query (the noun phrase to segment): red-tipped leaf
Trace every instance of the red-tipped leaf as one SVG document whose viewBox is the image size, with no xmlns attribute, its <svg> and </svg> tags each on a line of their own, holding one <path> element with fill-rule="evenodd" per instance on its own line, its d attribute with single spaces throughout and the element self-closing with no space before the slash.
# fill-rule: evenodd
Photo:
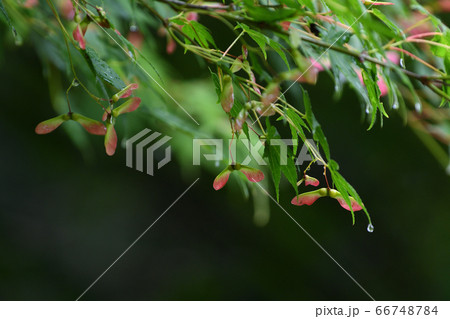
<svg viewBox="0 0 450 319">
<path fill-rule="evenodd" d="M 73 113 L 71 117 L 72 119 L 82 125 L 85 130 L 89 133 L 95 135 L 105 135 L 106 133 L 106 129 L 105 125 L 101 122 L 92 119 L 76 113 Z"/>
<path fill-rule="evenodd" d="M 135 97 L 128 100 L 122 104 L 118 107 L 114 109 L 113 110 L 112 112 L 115 117 L 119 116 L 120 114 L 132 112 L 136 110 L 139 106 L 141 102 L 141 100 L 139 97 Z"/>
<path fill-rule="evenodd" d="M 244 174 L 250 182 L 259 182 L 263 180 L 264 179 L 264 175 L 262 171 L 248 166 L 242 165 L 241 164 L 238 170 Z"/>
<path fill-rule="evenodd" d="M 106 127 L 107 129 L 104 142 L 107 155 L 111 156 L 114 155 L 117 145 L 117 135 L 115 130 L 113 124 L 107 122 Z"/>
<path fill-rule="evenodd" d="M 38 134 L 47 134 L 53 131 L 57 128 L 63 123 L 69 119 L 69 116 L 66 114 L 64 114 L 47 120 L 40 123 L 36 126 L 35 131 Z"/>
<path fill-rule="evenodd" d="M 224 187 L 226 184 L 232 171 L 232 168 L 229 166 L 219 174 L 215 179 L 213 184 L 213 188 L 216 190 L 218 190 Z"/>
<path fill-rule="evenodd" d="M 234 102 L 234 94 L 232 80 L 230 76 L 228 75 L 223 76 L 222 87 L 221 97 L 220 99 L 221 105 L 224 111 L 228 113 L 230 112 L 233 106 Z"/>
</svg>

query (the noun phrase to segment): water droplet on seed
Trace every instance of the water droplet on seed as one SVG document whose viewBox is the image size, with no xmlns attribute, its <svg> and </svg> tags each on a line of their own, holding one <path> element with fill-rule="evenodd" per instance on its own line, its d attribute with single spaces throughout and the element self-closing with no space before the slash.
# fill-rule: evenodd
<svg viewBox="0 0 450 319">
<path fill-rule="evenodd" d="M 367 228 L 367 231 L 372 233 L 374 230 L 374 226 L 370 223 Z"/>
</svg>

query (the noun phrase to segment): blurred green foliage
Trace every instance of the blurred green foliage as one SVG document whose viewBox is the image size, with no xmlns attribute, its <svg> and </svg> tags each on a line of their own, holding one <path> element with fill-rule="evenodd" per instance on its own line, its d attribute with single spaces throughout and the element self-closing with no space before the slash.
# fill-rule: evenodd
<svg viewBox="0 0 450 319">
<path fill-rule="evenodd" d="M 366 299 L 366 295 L 255 185 L 235 176 L 221 193 L 212 189 L 213 176 L 223 170 L 214 163 L 202 163 L 202 167 L 192 166 L 192 138 L 231 138 L 230 121 L 220 106 L 209 68 L 218 72 L 197 55 L 178 49 L 170 56 L 166 51 L 168 35 L 159 36 L 160 22 L 141 7 L 133 7 L 134 1 L 118 1 L 103 4 L 113 25 L 124 33 L 123 37 L 108 32 L 122 46 L 129 48 L 125 38 L 138 34 L 142 43 L 134 61 L 129 59 L 113 40 L 98 28 L 89 27 L 85 40 L 125 83 L 140 82 L 137 94 L 144 101 L 137 111 L 123 116 L 116 124 L 121 143 L 114 159 L 103 154 L 101 138 L 88 135 L 77 123 L 68 123 L 47 137 L 34 135 L 34 128 L 39 121 L 67 112 L 66 91 L 73 79 L 65 45 L 57 24 L 48 18 L 51 12 L 44 0 L 28 11 L 12 1 L 3 1 L 20 37 L 14 39 L 7 24 L 0 24 L 1 43 L 0 60 L 3 114 L 0 118 L 0 132 L 5 143 L 0 161 L 0 248 L 3 254 L 0 270 L 0 299 L 74 299 L 199 176 L 199 182 L 155 226 L 84 298 L 102 300 L 148 299 L 165 300 L 224 299 L 233 300 L 250 299 L 287 300 Z M 430 154 L 446 158 L 446 132 L 431 134 L 430 125 L 443 129 L 448 118 L 448 109 L 436 109 L 440 99 L 417 84 L 386 83 L 406 101 L 398 112 L 392 109 L 394 96 L 389 97 L 389 120 L 367 133 L 365 124 L 366 105 L 354 97 L 369 94 L 355 72 L 344 66 L 358 63 L 350 56 L 331 53 L 329 76 L 320 73 L 318 85 L 304 84 L 289 91 L 283 99 L 303 111 L 310 128 L 321 129 L 316 135 L 322 148 L 328 144 L 343 173 L 363 197 L 372 214 L 376 232 L 368 234 L 364 222 L 351 227 L 351 215 L 331 200 L 323 200 L 308 208 L 291 206 L 289 202 L 294 194 L 287 179 L 280 184 L 280 204 L 303 226 L 378 300 L 448 299 L 450 295 L 448 242 L 449 238 L 448 194 L 450 183 L 442 168 Z M 170 135 L 177 162 L 163 167 L 153 178 L 125 167 L 124 141 L 146 127 Z M 85 58 L 74 46 L 68 46 L 80 80 L 99 97 L 107 99 L 117 91 L 91 72 Z M 206 14 L 199 18 L 214 36 L 211 42 L 205 32 L 198 40 L 206 46 L 229 47 L 236 35 L 223 32 L 223 26 Z M 103 111 L 78 85 L 69 91 L 73 110 L 99 120 Z M 258 47 L 266 49 L 258 40 L 267 41 L 267 56 L 276 70 L 283 70 L 285 64 L 270 33 L 264 36 L 248 33 Z M 292 138 L 290 122 L 273 120 L 263 124 L 268 131 L 272 125 L 281 136 Z M 373 28 L 368 37 L 398 36 L 396 27 L 387 23 Z M 176 11 L 159 2 L 148 2 L 165 17 L 173 16 Z M 307 103 L 297 103 L 304 89 L 308 90 L 315 115 L 308 115 Z M 265 70 L 253 66 L 259 82 L 268 84 L 271 78 Z M 267 19 L 265 8 L 247 12 L 255 21 Z M 197 126 L 175 102 L 164 93 L 165 88 L 201 125 Z M 329 28 L 321 33 L 324 40 L 335 40 L 337 29 Z M 285 8 L 273 20 L 289 18 L 294 11 Z M 418 97 L 424 110 L 423 116 L 413 112 Z M 323 168 L 313 165 L 310 173 L 320 177 Z M 364 79 L 368 88 L 373 71 L 369 67 Z M 423 66 L 403 57 L 419 73 Z M 302 44 L 303 53 L 321 50 Z M 229 50 L 235 57 L 243 51 L 239 47 Z M 348 81 L 357 90 L 356 94 L 343 84 Z M 401 12 L 410 14 L 409 7 L 400 5 Z M 243 147 L 236 156 L 241 159 L 246 153 Z M 379 99 L 367 96 L 379 108 Z M 375 12 L 377 17 L 386 22 L 380 10 Z M 269 177 L 261 184 L 268 190 Z M 378 112 L 368 113 L 368 122 Z M 410 129 L 401 125 L 409 119 Z M 333 90 L 340 100 L 332 99 Z M 362 8 L 358 6 L 353 14 L 358 14 Z M 73 27 L 71 19 L 63 22 Z M 240 92 L 236 100 L 246 96 Z M 385 75 L 387 83 L 392 74 Z"/>
</svg>

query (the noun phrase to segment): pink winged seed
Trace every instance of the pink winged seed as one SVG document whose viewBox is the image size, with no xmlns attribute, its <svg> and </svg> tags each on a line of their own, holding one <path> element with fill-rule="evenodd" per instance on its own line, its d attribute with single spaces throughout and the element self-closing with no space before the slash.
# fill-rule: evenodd
<svg viewBox="0 0 450 319">
<path fill-rule="evenodd" d="M 73 32 L 73 36 L 74 40 L 78 42 L 81 49 L 85 50 L 86 48 L 86 42 L 80 25 L 77 25 Z"/>
<path fill-rule="evenodd" d="M 138 89 L 139 85 L 136 83 L 132 83 L 134 84 L 131 84 L 126 92 L 120 96 L 121 100 L 122 98 L 126 98 L 130 96 L 131 96 L 132 92 L 133 91 L 137 89 Z"/>
<path fill-rule="evenodd" d="M 117 135 L 113 125 L 108 123 L 107 126 L 107 130 L 104 143 L 105 143 L 105 147 L 107 155 L 111 156 L 114 155 L 117 145 Z"/>
<path fill-rule="evenodd" d="M 278 99 L 280 92 L 279 86 L 276 84 L 271 84 L 273 85 L 269 85 L 268 89 L 264 93 L 261 99 L 261 101 L 265 107 L 269 106 L 273 103 L 275 103 Z"/>
<path fill-rule="evenodd" d="M 305 176 L 305 186 L 311 185 L 314 186 L 318 186 L 319 184 L 319 180 L 316 179 L 316 178 L 306 175 Z"/>
<path fill-rule="evenodd" d="M 234 124 L 234 129 L 236 132 L 240 132 L 241 131 L 244 124 L 247 118 L 247 113 L 245 110 L 241 110 L 237 117 L 236 118 Z"/>
<path fill-rule="evenodd" d="M 136 110 L 139 106 L 141 102 L 141 100 L 139 97 L 135 97 L 128 100 L 115 109 L 113 111 L 114 116 L 116 117 L 121 114 L 126 113 L 132 112 Z"/>
<path fill-rule="evenodd" d="M 171 55 L 172 54 L 175 52 L 177 45 L 175 41 L 170 37 L 168 37 L 166 48 L 166 50 L 167 54 Z"/>
<path fill-rule="evenodd" d="M 64 118 L 64 114 L 59 116 L 55 117 L 45 121 L 41 122 L 36 126 L 35 131 L 38 134 L 47 134 L 53 131 L 57 128 L 64 122 L 67 120 Z"/>
<path fill-rule="evenodd" d="M 80 123 L 85 129 L 88 133 L 95 135 L 105 135 L 106 133 L 106 128 L 104 124 L 100 122 L 92 123 L 87 123 L 89 122 L 83 123 L 80 122 Z"/>
<path fill-rule="evenodd" d="M 255 105 L 257 105 L 255 111 L 261 116 L 271 116 L 275 114 L 276 112 L 272 105 L 273 104 L 264 105 L 264 103 L 262 102 L 254 102 Z"/>
<path fill-rule="evenodd" d="M 335 198 L 343 208 L 349 211 L 351 211 L 350 207 L 349 206 L 346 202 L 342 196 L 337 196 Z M 350 197 L 352 207 L 353 211 L 358 211 L 362 210 L 362 208 L 353 197 Z"/>
<path fill-rule="evenodd" d="M 100 122 L 76 113 L 75 113 L 73 114 L 72 115 L 72 119 L 77 122 L 80 123 L 87 132 L 94 135 L 105 135 L 106 133 L 106 128 L 104 124 Z"/>
<path fill-rule="evenodd" d="M 264 175 L 262 171 L 257 169 L 253 168 L 243 165 L 241 165 L 240 172 L 242 172 L 247 178 L 250 182 L 259 182 L 263 180 L 264 179 Z"/>
<path fill-rule="evenodd" d="M 314 192 L 310 192 L 304 193 L 294 197 L 291 202 L 291 204 L 298 206 L 306 205 L 310 206 L 311 205 L 318 199 L 323 196 L 316 191 L 312 191 Z"/>
<path fill-rule="evenodd" d="M 228 167 L 218 175 L 215 179 L 213 184 L 213 188 L 216 190 L 218 190 L 224 187 L 226 184 L 232 171 Z"/>
<path fill-rule="evenodd" d="M 253 84 L 251 85 L 253 85 L 253 89 L 260 95 L 261 95 L 261 92 L 258 86 L 257 84 L 256 86 L 256 79 L 254 73 L 250 70 L 249 72 L 250 78 Z"/>
<path fill-rule="evenodd" d="M 223 110 L 228 113 L 230 112 L 233 106 L 234 102 L 234 94 L 232 80 L 230 76 L 229 75 L 225 75 L 223 79 L 223 89 L 220 100 Z"/>
<path fill-rule="evenodd" d="M 102 116 L 102 121 L 106 121 L 108 117 L 109 114 L 111 114 L 107 111 L 105 111 Z"/>
</svg>

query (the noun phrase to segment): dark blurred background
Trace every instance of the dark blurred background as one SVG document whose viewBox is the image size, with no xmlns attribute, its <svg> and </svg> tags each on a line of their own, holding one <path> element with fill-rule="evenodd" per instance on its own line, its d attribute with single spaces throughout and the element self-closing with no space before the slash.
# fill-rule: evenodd
<svg viewBox="0 0 450 319">
<path fill-rule="evenodd" d="M 152 177 L 126 167 L 124 149 L 120 147 L 114 158 L 104 155 L 101 138 L 94 138 L 89 162 L 60 129 L 47 136 L 37 136 L 33 129 L 39 121 L 53 116 L 47 86 L 39 60 L 31 48 L 26 46 L 4 49 L 0 58 L 1 98 L 0 134 L 2 143 L 0 161 L 0 299 L 5 300 L 75 300 L 195 179 L 181 178 L 180 166 L 173 162 L 161 169 Z M 375 231 L 369 234 L 365 217 L 359 213 L 356 224 L 352 227 L 350 214 L 331 200 L 322 200 L 310 207 L 295 207 L 289 204 L 293 192 L 286 187 L 280 203 L 376 300 L 450 300 L 450 222 L 449 201 L 450 179 L 411 130 L 393 113 L 382 129 L 376 128 L 368 132 L 361 120 L 360 109 L 353 92 L 347 91 L 338 103 L 332 100 L 333 85 L 326 76 L 321 76 L 320 85 L 309 89 L 315 112 L 328 138 L 334 159 L 339 162 L 342 173 L 358 191 L 371 213 Z M 230 186 L 217 193 L 212 187 L 214 175 L 202 170 L 198 182 L 84 296 L 81 300 L 368 300 L 368 296 L 278 207 L 272 202 L 270 222 L 264 227 L 254 226 L 253 204 Z"/>
</svg>

